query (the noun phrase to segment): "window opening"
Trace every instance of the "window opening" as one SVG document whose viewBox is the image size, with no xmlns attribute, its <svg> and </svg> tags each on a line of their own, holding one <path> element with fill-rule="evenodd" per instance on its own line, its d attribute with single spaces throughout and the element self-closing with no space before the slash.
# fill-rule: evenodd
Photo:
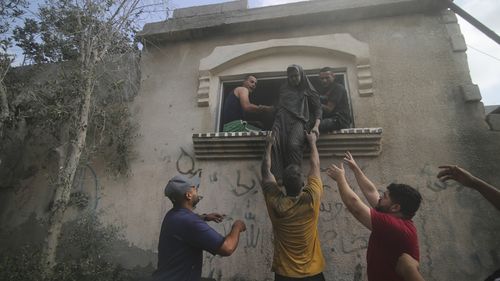
<svg viewBox="0 0 500 281">
<path fill-rule="evenodd" d="M 250 102 L 257 105 L 271 105 L 276 106 L 279 101 L 279 90 L 282 84 L 286 82 L 286 75 L 270 77 L 260 77 L 256 74 L 258 80 L 256 89 L 249 95 Z M 221 88 L 221 101 L 219 105 L 219 112 L 217 120 L 217 131 L 222 131 L 223 126 L 222 122 L 223 118 L 223 112 L 222 112 L 225 99 L 231 94 L 235 88 L 241 86 L 244 79 L 223 81 Z M 264 130 L 271 130 L 274 120 L 274 116 L 270 115 L 251 113 L 245 113 L 245 120 L 257 124 Z M 349 107 L 351 111 L 351 120 L 353 120 L 352 115 L 352 110 L 350 94 L 347 82 L 347 78 L 345 72 L 335 72 L 335 82 L 344 86 L 347 92 Z M 306 72 L 315 74 L 307 74 L 307 76 L 315 88 L 319 91 L 321 90 L 321 86 L 318 73 L 319 70 L 314 70 Z"/>
</svg>

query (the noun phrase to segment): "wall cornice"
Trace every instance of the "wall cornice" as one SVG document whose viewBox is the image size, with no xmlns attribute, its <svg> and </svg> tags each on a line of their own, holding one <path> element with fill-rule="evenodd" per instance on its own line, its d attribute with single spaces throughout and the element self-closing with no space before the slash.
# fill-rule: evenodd
<svg viewBox="0 0 500 281">
<path fill-rule="evenodd" d="M 174 17 L 165 21 L 146 24 L 143 29 L 138 35 L 144 42 L 179 41 L 205 37 L 216 34 L 274 29 L 278 26 L 283 28 L 316 24 L 338 22 L 380 17 L 394 16 L 406 14 L 419 13 L 439 8 L 437 1 L 427 0 L 338 0 L 334 1 L 326 0 L 315 0 L 260 8 L 231 10 L 213 9 L 211 13 L 182 13 L 183 15 L 190 14 L 190 16 Z"/>
</svg>

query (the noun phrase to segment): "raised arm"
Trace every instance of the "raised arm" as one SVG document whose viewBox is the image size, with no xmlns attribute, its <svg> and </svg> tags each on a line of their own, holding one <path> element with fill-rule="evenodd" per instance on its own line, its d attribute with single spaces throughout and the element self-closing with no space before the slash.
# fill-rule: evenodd
<svg viewBox="0 0 500 281">
<path fill-rule="evenodd" d="M 310 167 L 309 176 L 313 176 L 318 178 L 322 177 L 320 175 L 320 160 L 319 155 L 316 144 L 318 136 L 317 134 L 313 132 L 309 133 L 305 132 L 310 148 Z"/>
<path fill-rule="evenodd" d="M 276 183 L 275 177 L 274 176 L 271 172 L 271 150 L 273 145 L 274 139 L 273 133 L 269 133 L 266 138 L 266 143 L 265 150 L 261 166 L 261 168 L 262 184 L 269 183 Z"/>
<path fill-rule="evenodd" d="M 380 195 L 376 187 L 366 176 L 357 164 L 350 152 L 347 151 L 345 154 L 344 161 L 354 173 L 356 180 L 364 195 L 371 207 L 376 207 L 380 197 Z"/>
<path fill-rule="evenodd" d="M 462 184 L 463 185 L 476 190 L 498 210 L 500 210 L 500 190 L 491 185 L 484 181 L 474 176 L 466 170 L 455 165 L 445 165 L 438 168 L 442 169 L 437 176 L 440 181 L 446 181 L 452 179 Z"/>
<path fill-rule="evenodd" d="M 349 186 L 345 177 L 345 173 L 344 168 L 341 162 L 339 167 L 333 164 L 327 169 L 328 176 L 332 178 L 337 183 L 339 190 L 340 195 L 343 202 L 346 206 L 350 213 L 352 213 L 354 217 L 366 227 L 371 231 L 372 227 L 370 209 L 367 205 L 363 203 L 361 199 L 356 194 Z"/>
<path fill-rule="evenodd" d="M 230 256 L 236 249 L 238 245 L 239 241 L 240 233 L 245 231 L 246 227 L 244 222 L 240 220 L 236 220 L 232 226 L 230 233 L 226 236 L 223 243 L 216 253 L 222 256 Z"/>
</svg>

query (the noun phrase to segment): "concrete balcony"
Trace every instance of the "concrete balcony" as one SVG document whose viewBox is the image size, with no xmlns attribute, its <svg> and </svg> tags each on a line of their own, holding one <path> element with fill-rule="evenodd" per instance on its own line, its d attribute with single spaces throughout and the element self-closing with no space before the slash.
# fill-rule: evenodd
<svg viewBox="0 0 500 281">
<path fill-rule="evenodd" d="M 269 132 L 263 131 L 264 132 L 206 133 L 205 134 L 197 133 L 192 136 L 194 146 L 195 158 L 201 160 L 217 160 L 240 159 L 261 159 L 264 150 L 265 138 Z M 345 151 L 350 151 L 355 157 L 375 157 L 379 155 L 381 151 L 382 128 L 350 128 L 321 135 L 317 143 L 319 153 L 321 158 L 330 157 L 339 157 L 343 156 Z M 308 156 L 307 149 L 305 155 Z"/>
</svg>

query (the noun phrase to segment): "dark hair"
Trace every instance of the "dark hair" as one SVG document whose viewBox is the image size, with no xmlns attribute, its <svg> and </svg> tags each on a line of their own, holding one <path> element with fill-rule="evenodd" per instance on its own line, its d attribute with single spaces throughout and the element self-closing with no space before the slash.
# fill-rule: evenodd
<svg viewBox="0 0 500 281">
<path fill-rule="evenodd" d="M 300 167 L 298 165 L 294 164 L 289 164 L 285 169 L 283 173 L 283 183 L 285 187 L 288 196 L 297 196 L 300 192 L 304 184 L 302 171 Z"/>
<path fill-rule="evenodd" d="M 245 76 L 244 81 L 248 80 L 251 76 L 252 77 L 256 78 L 256 76 L 252 74 L 249 74 Z"/>
<path fill-rule="evenodd" d="M 319 71 L 322 72 L 333 72 L 333 69 L 330 67 L 324 67 Z"/>
<path fill-rule="evenodd" d="M 391 200 L 394 203 L 400 204 L 401 212 L 405 218 L 410 219 L 414 216 L 416 212 L 419 208 L 422 200 L 421 194 L 414 188 L 410 186 L 405 184 L 401 184 L 391 183 L 387 188 L 389 192 L 389 196 Z"/>
</svg>

